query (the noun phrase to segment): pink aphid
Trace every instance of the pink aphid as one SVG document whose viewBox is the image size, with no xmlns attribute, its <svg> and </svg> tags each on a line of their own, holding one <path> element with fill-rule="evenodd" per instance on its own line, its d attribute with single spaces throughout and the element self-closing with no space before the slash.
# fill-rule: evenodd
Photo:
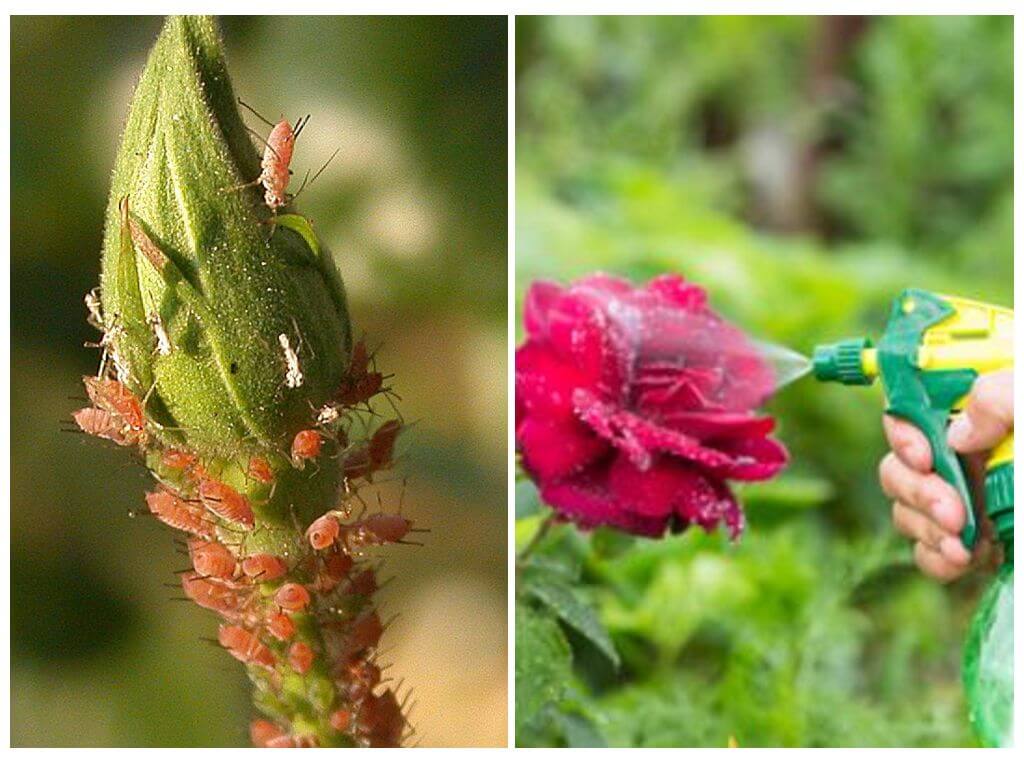
<svg viewBox="0 0 1024 768">
<path fill-rule="evenodd" d="M 247 664 L 256 664 L 267 667 L 274 667 L 274 656 L 267 646 L 260 642 L 257 636 L 240 627 L 231 625 L 221 625 L 218 630 L 218 642 L 233 656 L 240 661 Z"/>
<path fill-rule="evenodd" d="M 306 536 L 314 550 L 323 550 L 333 545 L 337 539 L 341 530 L 337 517 L 334 513 L 329 512 L 314 521 L 306 530 Z"/>
<path fill-rule="evenodd" d="M 162 489 L 157 491 L 146 493 L 146 502 L 152 514 L 162 522 L 174 528 L 203 539 L 213 539 L 215 531 L 213 523 L 208 519 L 202 506 L 197 503 L 183 500 L 168 490 Z"/>
<path fill-rule="evenodd" d="M 250 111 L 262 121 L 271 127 L 270 133 L 264 141 L 265 147 L 261 162 L 261 172 L 258 178 L 246 186 L 258 184 L 263 187 L 265 204 L 274 211 L 285 206 L 289 201 L 286 191 L 291 175 L 290 167 L 296 139 L 309 119 L 308 114 L 304 119 L 300 119 L 294 127 L 284 117 L 274 125 L 246 103 L 239 99 L 239 103 Z"/>
<path fill-rule="evenodd" d="M 242 562 L 243 573 L 254 581 L 268 581 L 278 579 L 287 573 L 287 564 L 281 559 L 273 555 L 265 553 L 258 553 L 245 558 Z"/>
<path fill-rule="evenodd" d="M 220 481 L 210 478 L 204 478 L 199 485 L 199 493 L 204 506 L 218 516 L 239 524 L 246 528 L 252 528 L 254 524 L 254 515 L 248 499 L 228 485 Z"/>
<path fill-rule="evenodd" d="M 410 530 L 411 522 L 400 515 L 375 514 L 366 517 L 355 524 L 344 526 L 340 534 L 345 549 L 352 552 L 360 552 L 366 547 L 401 541 Z"/>
<path fill-rule="evenodd" d="M 272 129 L 266 141 L 266 145 L 261 163 L 262 171 L 259 180 L 264 189 L 264 196 L 267 206 L 275 211 L 287 204 L 286 191 L 291 176 L 290 165 L 294 149 L 297 132 L 286 119 L 281 119 Z M 297 128 L 301 131 L 301 120 Z"/>
<path fill-rule="evenodd" d="M 238 564 L 235 558 L 225 546 L 217 542 L 209 542 L 190 540 L 188 544 L 193 567 L 197 573 L 202 576 L 223 579 L 231 578 L 235 574 Z"/>
</svg>

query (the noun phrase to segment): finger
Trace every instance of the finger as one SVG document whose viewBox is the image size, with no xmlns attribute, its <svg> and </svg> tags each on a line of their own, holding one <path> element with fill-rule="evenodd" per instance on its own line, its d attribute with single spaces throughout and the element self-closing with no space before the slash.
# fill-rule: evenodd
<svg viewBox="0 0 1024 768">
<path fill-rule="evenodd" d="M 917 542 L 914 547 L 914 561 L 922 571 L 938 581 L 945 583 L 958 578 L 966 572 L 966 568 L 951 562 L 938 551 L 931 548 L 921 542 Z"/>
<path fill-rule="evenodd" d="M 933 549 L 938 550 L 943 539 L 949 534 L 933 520 L 921 512 L 898 501 L 893 504 L 892 511 L 892 518 L 895 529 L 904 536 L 914 541 L 921 541 Z"/>
<path fill-rule="evenodd" d="M 950 534 L 957 534 L 963 528 L 966 518 L 964 506 L 956 491 L 940 477 L 934 473 L 922 474 L 906 466 L 893 452 L 883 458 L 879 468 L 879 477 L 883 491 L 888 498 L 925 513 Z"/>
<path fill-rule="evenodd" d="M 982 376 L 975 381 L 964 410 L 950 425 L 947 437 L 950 445 L 959 453 L 977 452 L 993 448 L 1008 434 L 1013 430 L 1013 370 L 1008 370 Z"/>
<path fill-rule="evenodd" d="M 888 443 L 904 464 L 922 473 L 932 470 L 932 458 L 930 445 L 922 432 L 907 421 L 885 414 L 883 418 L 883 427 Z"/>
</svg>

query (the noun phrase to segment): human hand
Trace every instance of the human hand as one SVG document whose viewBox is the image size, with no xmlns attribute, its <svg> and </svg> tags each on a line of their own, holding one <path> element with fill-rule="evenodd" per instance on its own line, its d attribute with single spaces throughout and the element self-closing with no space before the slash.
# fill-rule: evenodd
<svg viewBox="0 0 1024 768">
<path fill-rule="evenodd" d="M 909 422 L 886 415 L 883 419 L 883 427 L 892 451 L 883 458 L 879 470 L 882 489 L 893 502 L 892 512 L 894 525 L 899 532 L 914 542 L 914 556 L 919 569 L 943 583 L 960 577 L 976 563 L 988 560 L 993 550 L 990 531 L 983 525 L 980 542 L 974 553 L 968 552 L 958 538 L 966 519 L 965 508 L 956 490 L 933 470 L 931 449 L 925 436 Z M 966 458 L 969 479 L 976 499 L 983 503 L 984 460 L 989 451 L 1013 430 L 1013 371 L 1003 371 L 980 377 L 974 382 L 966 408 L 951 422 L 947 435 L 949 445 Z"/>
</svg>

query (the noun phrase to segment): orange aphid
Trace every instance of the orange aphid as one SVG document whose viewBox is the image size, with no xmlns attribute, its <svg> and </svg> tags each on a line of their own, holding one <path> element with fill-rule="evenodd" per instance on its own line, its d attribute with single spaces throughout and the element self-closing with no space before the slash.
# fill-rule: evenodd
<svg viewBox="0 0 1024 768">
<path fill-rule="evenodd" d="M 111 440 L 117 444 L 123 446 L 131 444 L 131 432 L 119 417 L 101 408 L 89 407 L 75 411 L 72 415 L 77 425 L 83 432 L 98 437 Z"/>
<path fill-rule="evenodd" d="M 257 636 L 238 626 L 230 625 L 221 625 L 218 630 L 218 642 L 234 657 L 243 663 L 274 667 L 274 656 L 267 646 L 260 642 Z"/>
<path fill-rule="evenodd" d="M 166 449 L 161 456 L 161 461 L 163 465 L 169 468 L 179 470 L 189 470 L 198 462 L 198 458 L 189 453 L 175 449 Z"/>
<path fill-rule="evenodd" d="M 254 747 L 266 747 L 269 741 L 284 735 L 283 729 L 276 724 L 270 721 L 262 719 L 255 719 L 250 724 L 250 737 Z"/>
<path fill-rule="evenodd" d="M 274 479 L 274 474 L 272 468 L 265 458 L 254 456 L 250 458 L 247 470 L 247 474 L 251 477 L 262 483 L 267 484 L 273 483 Z"/>
<path fill-rule="evenodd" d="M 238 588 L 221 581 L 216 581 L 202 577 L 192 570 L 181 575 L 182 587 L 186 595 L 200 606 L 214 611 L 231 620 L 239 620 L 245 611 L 247 595 L 240 592 Z"/>
<path fill-rule="evenodd" d="M 332 728 L 338 731 L 346 731 L 351 722 L 351 712 L 347 709 L 342 708 L 333 711 L 329 717 L 329 722 Z"/>
<path fill-rule="evenodd" d="M 258 553 L 245 558 L 242 562 L 242 569 L 244 574 L 255 581 L 267 581 L 279 578 L 286 574 L 288 569 L 286 563 L 281 559 L 273 555 L 265 553 Z"/>
<path fill-rule="evenodd" d="M 247 498 L 225 483 L 211 478 L 203 478 L 199 484 L 199 493 L 204 505 L 218 516 L 239 524 L 246 528 L 252 528 L 254 524 L 254 515 L 250 504 Z"/>
<path fill-rule="evenodd" d="M 303 642 L 296 642 L 289 647 L 288 658 L 290 666 L 300 675 L 305 675 L 309 670 L 313 662 L 315 655 L 309 645 Z"/>
<path fill-rule="evenodd" d="M 237 566 L 237 562 L 229 550 L 221 543 L 190 540 L 188 544 L 194 570 L 202 576 L 226 579 L 234 576 Z"/>
<path fill-rule="evenodd" d="M 341 528 L 336 515 L 330 512 L 318 518 L 307 528 L 306 536 L 314 550 L 323 550 L 333 545 L 339 535 Z"/>
<path fill-rule="evenodd" d="M 323 439 L 320 433 L 315 430 L 308 429 L 299 431 L 292 440 L 291 453 L 293 463 L 301 467 L 306 460 L 316 459 L 320 455 L 322 447 Z"/>
<path fill-rule="evenodd" d="M 268 616 L 266 624 L 267 630 L 274 638 L 283 641 L 287 641 L 294 635 L 295 631 L 294 623 L 288 615 L 281 612 L 273 612 Z"/>
<path fill-rule="evenodd" d="M 293 748 L 297 747 L 295 739 L 288 734 L 283 734 L 267 741 L 264 746 L 268 748 Z"/>
<path fill-rule="evenodd" d="M 286 583 L 278 589 L 274 596 L 274 601 L 282 610 L 290 612 L 298 612 L 303 610 L 309 605 L 310 599 L 309 592 L 301 585 L 293 583 Z"/>
<path fill-rule="evenodd" d="M 162 522 L 172 527 L 198 537 L 211 540 L 214 536 L 214 524 L 206 517 L 202 506 L 194 502 L 185 501 L 166 489 L 162 489 L 157 491 L 146 493 L 146 502 L 152 514 Z"/>
<path fill-rule="evenodd" d="M 118 380 L 87 376 L 82 378 L 88 395 L 94 406 L 108 411 L 121 418 L 130 429 L 139 432 L 145 428 L 145 420 L 142 406 L 137 397 Z"/>
</svg>

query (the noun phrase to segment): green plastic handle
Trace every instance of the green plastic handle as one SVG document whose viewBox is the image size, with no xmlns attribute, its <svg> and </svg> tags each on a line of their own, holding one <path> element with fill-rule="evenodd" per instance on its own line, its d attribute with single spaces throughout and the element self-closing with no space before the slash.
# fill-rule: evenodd
<svg viewBox="0 0 1024 768">
<path fill-rule="evenodd" d="M 966 521 L 960 537 L 966 548 L 972 549 L 978 537 L 977 516 L 962 460 L 948 444 L 946 434 L 948 423 L 956 403 L 969 392 L 978 374 L 970 369 L 924 371 L 917 367 L 918 351 L 928 328 L 954 314 L 955 310 L 950 304 L 934 294 L 918 289 L 907 289 L 896 299 L 886 329 L 877 346 L 879 371 L 888 404 L 886 412 L 909 421 L 924 433 L 930 445 L 936 472 L 954 487 L 965 505 Z"/>
</svg>

